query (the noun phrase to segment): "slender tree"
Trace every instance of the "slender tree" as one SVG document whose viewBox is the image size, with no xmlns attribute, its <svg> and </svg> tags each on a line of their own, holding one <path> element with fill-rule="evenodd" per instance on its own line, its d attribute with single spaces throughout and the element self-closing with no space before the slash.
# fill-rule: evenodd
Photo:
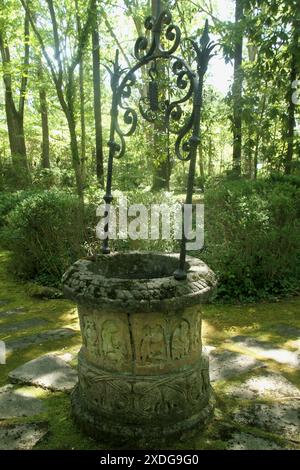
<svg viewBox="0 0 300 470">
<path fill-rule="evenodd" d="M 19 89 L 19 99 L 17 104 L 14 96 L 12 75 L 11 70 L 11 55 L 9 46 L 4 31 L 0 29 L 0 47 L 3 69 L 3 78 L 5 90 L 5 108 L 8 132 L 11 155 L 12 159 L 16 187 L 24 187 L 30 182 L 30 176 L 27 157 L 24 129 L 24 112 L 28 78 L 29 60 L 29 17 L 25 13 L 24 24 L 24 54 L 22 67 L 22 74 Z"/>
<path fill-rule="evenodd" d="M 50 153 L 49 132 L 48 111 L 47 96 L 46 85 L 44 79 L 44 75 L 42 62 L 39 56 L 38 63 L 38 70 L 39 92 L 40 113 L 41 117 L 42 137 L 42 155 L 41 164 L 42 168 L 50 168 Z"/>
<path fill-rule="evenodd" d="M 241 21 L 243 18 L 243 0 L 236 0 L 235 7 L 235 34 L 234 57 L 234 76 L 232 89 L 233 101 L 233 171 L 236 176 L 241 176 L 242 149 L 242 100 L 243 78 L 242 64 L 243 58 L 243 30 L 241 26 Z"/>
<path fill-rule="evenodd" d="M 86 134 L 85 111 L 85 100 L 84 77 L 84 57 L 82 53 L 79 62 L 79 86 L 80 108 L 80 117 L 81 139 L 81 169 L 83 185 L 86 177 Z M 77 29 L 77 33 L 80 41 L 81 29 L 81 21 L 80 17 L 78 4 L 78 0 L 75 0 L 76 17 Z"/>
<path fill-rule="evenodd" d="M 166 144 L 167 138 L 166 131 L 164 123 L 158 120 L 154 123 L 153 136 L 154 155 L 158 157 L 154 159 L 152 190 L 155 191 L 164 190 L 169 190 L 169 186 L 171 173 L 170 161 Z M 159 71 L 160 81 L 160 98 L 165 101 L 167 91 L 165 86 L 167 71 L 167 65 L 158 62 L 157 67 Z M 152 16 L 157 17 L 162 10 L 167 6 L 167 0 L 163 2 L 160 0 L 152 0 L 151 4 L 152 8 Z"/>
<path fill-rule="evenodd" d="M 90 0 L 87 9 L 85 22 L 81 29 L 78 39 L 76 42 L 75 49 L 68 63 L 66 64 L 67 58 L 63 56 L 56 12 L 54 7 L 53 0 L 46 0 L 51 21 L 55 61 L 50 56 L 42 34 L 38 27 L 29 1 L 24 0 L 20 0 L 28 16 L 30 23 L 40 45 L 42 52 L 50 70 L 60 104 L 67 120 L 70 136 L 70 143 L 73 167 L 76 179 L 76 185 L 78 196 L 83 199 L 84 186 L 81 161 L 76 126 L 75 103 L 75 70 L 79 64 L 88 41 L 93 22 L 95 16 L 96 0 Z"/>
<path fill-rule="evenodd" d="M 104 177 L 103 162 L 104 159 L 103 152 L 102 119 L 102 115 L 101 88 L 100 65 L 100 50 L 99 35 L 98 22 L 96 18 L 96 24 L 93 30 L 92 37 L 92 49 L 93 71 L 93 82 L 94 104 L 94 116 L 95 130 L 96 152 L 96 173 L 98 181 L 102 188 L 104 183 L 103 175 Z"/>
<path fill-rule="evenodd" d="M 286 130 L 287 150 L 284 164 L 285 172 L 286 174 L 290 174 L 292 169 L 292 165 L 294 150 L 294 140 L 295 118 L 295 104 L 293 100 L 293 95 L 294 91 L 292 85 L 298 77 L 298 66 L 299 44 L 299 34 L 300 20 L 296 19 L 293 23 L 292 29 L 293 29 L 292 35 L 290 67 L 289 87 L 288 89 L 287 96 L 288 110 L 286 122 Z M 298 16 L 299 14 L 300 7 L 298 4 Z"/>
</svg>

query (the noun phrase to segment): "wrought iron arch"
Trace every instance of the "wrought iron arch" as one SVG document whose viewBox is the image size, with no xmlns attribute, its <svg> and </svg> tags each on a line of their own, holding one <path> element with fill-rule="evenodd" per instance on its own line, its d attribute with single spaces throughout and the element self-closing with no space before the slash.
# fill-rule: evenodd
<svg viewBox="0 0 300 470">
<path fill-rule="evenodd" d="M 108 221 L 104 228 L 105 236 L 102 249 L 103 254 L 109 253 L 109 217 L 110 205 L 113 199 L 111 192 L 112 186 L 113 163 L 114 159 L 124 156 L 126 149 L 126 137 L 133 135 L 137 127 L 138 119 L 138 112 L 128 104 L 127 100 L 132 96 L 132 88 L 137 82 L 136 72 L 149 65 L 148 74 L 150 78 L 148 96 L 146 97 L 141 96 L 139 102 L 139 111 L 141 116 L 149 122 L 154 123 L 159 112 L 163 112 L 168 131 L 176 136 L 174 149 L 177 158 L 183 161 L 189 161 L 189 171 L 186 198 L 185 204 L 192 204 L 197 148 L 200 142 L 200 125 L 202 102 L 203 80 L 214 45 L 209 38 L 207 21 L 202 35 L 199 42 L 189 39 L 193 51 L 195 55 L 196 68 L 195 72 L 189 65 L 177 52 L 181 42 L 181 32 L 179 27 L 172 22 L 172 15 L 168 10 L 158 11 L 157 17 L 150 16 L 146 18 L 144 25 L 146 30 L 151 37 L 151 41 L 145 36 L 139 37 L 136 41 L 134 49 L 134 55 L 136 62 L 130 69 L 121 67 L 119 61 L 119 53 L 117 49 L 112 69 L 106 66 L 111 78 L 112 99 L 111 112 L 110 139 L 108 143 L 109 151 L 106 186 L 106 192 L 103 198 L 106 204 L 106 215 Z M 154 78 L 157 72 L 156 65 L 159 60 L 168 60 L 171 65 L 177 88 L 185 92 L 184 96 L 172 102 L 167 101 L 159 102 L 158 81 Z M 181 280 L 186 278 L 185 266 L 186 250 L 186 240 L 183 232 L 179 264 L 174 274 L 176 279 Z M 171 122 L 180 122 L 183 113 L 182 105 L 188 101 L 192 102 L 192 109 L 185 123 L 176 129 L 171 126 Z M 123 123 L 129 127 L 125 132 L 119 122 L 120 111 L 123 115 Z M 163 43 L 171 43 L 170 48 L 165 48 Z M 143 108 L 146 103 L 149 109 Z"/>
</svg>

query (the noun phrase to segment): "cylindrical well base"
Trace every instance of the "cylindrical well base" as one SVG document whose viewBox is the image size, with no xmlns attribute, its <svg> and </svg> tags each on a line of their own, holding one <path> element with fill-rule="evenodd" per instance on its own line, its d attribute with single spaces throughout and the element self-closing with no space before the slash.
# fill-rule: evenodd
<svg viewBox="0 0 300 470">
<path fill-rule="evenodd" d="M 174 280 L 173 273 L 178 261 L 178 255 L 150 253 L 115 253 L 77 261 L 66 273 L 63 280 L 65 295 L 77 302 L 83 343 L 79 356 L 78 373 L 80 382 L 72 395 L 72 408 L 75 419 L 88 434 L 101 440 L 106 439 L 118 443 L 131 440 L 137 443 L 160 443 L 162 439 L 172 438 L 192 429 L 199 430 L 209 417 L 213 408 L 207 358 L 202 350 L 201 331 L 202 316 L 200 304 L 207 301 L 215 285 L 215 275 L 201 260 L 189 257 L 186 262 L 187 278 L 181 281 Z"/>
<path fill-rule="evenodd" d="M 207 358 L 203 356 L 200 364 L 191 370 L 169 374 L 150 376 L 133 376 L 115 373 L 108 373 L 80 359 L 80 368 L 84 367 L 83 375 L 79 373 L 79 383 L 72 395 L 72 412 L 76 421 L 84 431 L 94 438 L 119 444 L 130 441 L 137 445 L 155 445 L 167 440 L 183 436 L 185 432 L 194 430 L 199 432 L 211 416 L 213 408 L 212 390 L 209 383 Z"/>
</svg>

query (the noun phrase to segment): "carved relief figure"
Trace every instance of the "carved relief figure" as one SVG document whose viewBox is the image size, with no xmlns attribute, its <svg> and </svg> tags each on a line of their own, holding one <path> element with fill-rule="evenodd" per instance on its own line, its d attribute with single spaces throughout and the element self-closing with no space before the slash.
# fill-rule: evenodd
<svg viewBox="0 0 300 470">
<path fill-rule="evenodd" d="M 167 354 L 166 349 L 166 345 L 163 327 L 160 325 L 156 325 L 152 326 L 148 325 L 144 328 L 144 336 L 140 344 L 140 358 L 142 362 L 147 362 L 155 360 L 162 360 L 166 358 Z"/>
<path fill-rule="evenodd" d="M 182 320 L 176 328 L 173 333 L 171 343 L 171 355 L 172 359 L 181 359 L 189 353 L 190 349 L 190 326 L 186 320 Z"/>
<path fill-rule="evenodd" d="M 193 350 L 197 350 L 198 349 L 200 344 L 201 344 L 201 329 L 202 323 L 201 314 L 198 313 L 196 319 L 195 323 L 195 327 L 193 337 L 192 344 Z"/>
<path fill-rule="evenodd" d="M 83 321 L 83 333 L 84 343 L 88 349 L 92 354 L 97 355 L 98 353 L 98 336 L 95 323 L 91 318 L 86 317 Z"/>
<path fill-rule="evenodd" d="M 101 336 L 102 342 L 102 349 L 104 358 L 116 361 L 126 358 L 127 354 L 127 345 L 125 344 L 125 340 L 122 334 L 123 324 L 119 322 L 111 320 L 108 320 L 103 323 Z"/>
<path fill-rule="evenodd" d="M 163 399 L 160 387 L 154 386 L 150 383 L 138 382 L 134 384 L 133 392 L 134 390 L 134 409 L 138 416 L 142 416 L 146 418 L 155 414 L 159 414 L 159 410 Z"/>
</svg>

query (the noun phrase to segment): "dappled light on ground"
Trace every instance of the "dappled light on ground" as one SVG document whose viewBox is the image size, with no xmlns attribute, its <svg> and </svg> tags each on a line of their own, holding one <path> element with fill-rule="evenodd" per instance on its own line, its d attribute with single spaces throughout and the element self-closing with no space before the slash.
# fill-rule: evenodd
<svg viewBox="0 0 300 470">
<path fill-rule="evenodd" d="M 256 449 L 298 448 L 300 444 L 298 429 L 300 396 L 299 358 L 300 326 L 300 297 L 272 304 L 238 305 L 207 305 L 203 307 L 204 319 L 202 329 L 203 342 L 210 357 L 211 380 L 216 396 L 215 416 L 202 433 L 188 437 L 183 441 L 170 443 L 169 448 L 184 449 Z M 6 270 L 7 254 L 0 254 L 0 323 L 1 339 L 11 344 L 5 365 L 0 366 L 0 408 L 0 433 L 6 436 L 2 444 L 2 448 L 77 449 L 112 449 L 111 443 L 97 443 L 80 432 L 73 422 L 70 413 L 70 390 L 76 374 L 70 367 L 76 367 L 77 355 L 81 342 L 76 309 L 72 303 L 62 299 L 43 300 L 30 297 L 27 286 L 11 279 Z"/>
</svg>

